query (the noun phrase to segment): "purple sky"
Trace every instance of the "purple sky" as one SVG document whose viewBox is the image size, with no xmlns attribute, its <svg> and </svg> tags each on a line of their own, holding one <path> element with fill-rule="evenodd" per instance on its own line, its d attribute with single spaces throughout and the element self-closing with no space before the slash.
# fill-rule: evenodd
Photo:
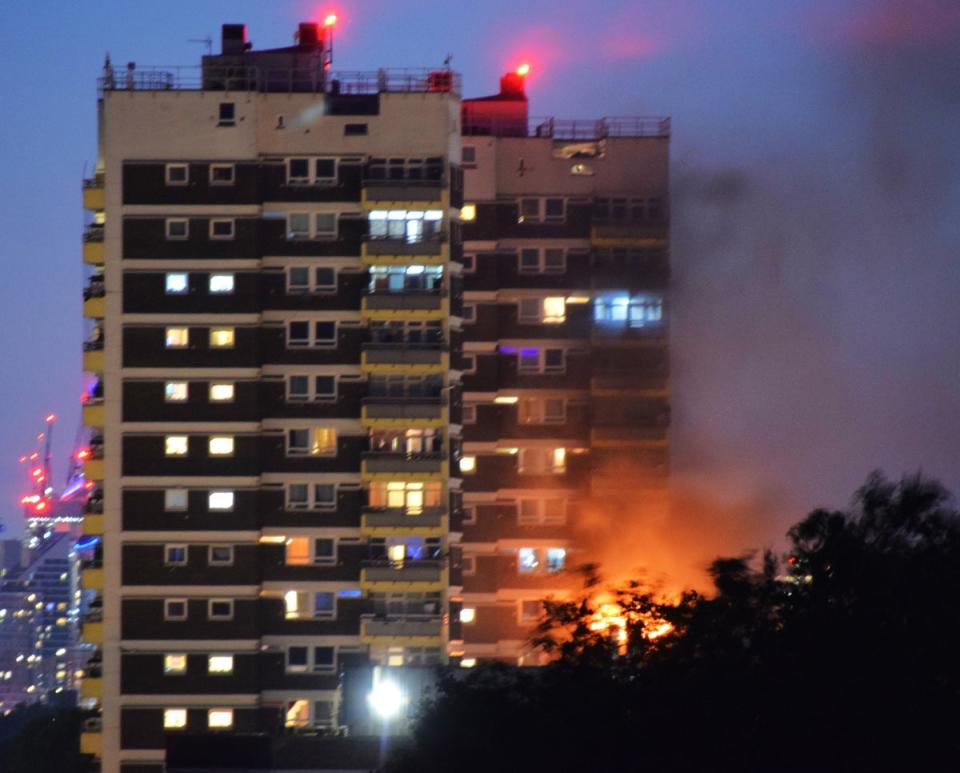
<svg viewBox="0 0 960 773">
<path fill-rule="evenodd" d="M 0 518 L 16 521 L 23 473 L 17 462 L 51 409 L 58 414 L 58 479 L 79 417 L 81 326 L 80 179 L 95 157 L 95 80 L 106 50 L 116 63 L 195 64 L 203 49 L 189 38 L 218 37 L 221 22 L 246 22 L 255 47 L 286 45 L 298 21 L 339 12 L 335 69 L 439 65 L 450 52 L 469 96 L 492 93 L 501 72 L 529 59 L 531 113 L 575 118 L 659 113 L 673 117 L 674 211 L 675 469 L 686 490 L 719 503 L 703 511 L 751 513 L 720 528 L 730 550 L 776 538 L 810 506 L 842 505 L 874 466 L 895 474 L 921 467 L 955 489 L 960 471 L 960 408 L 957 397 L 960 314 L 959 145 L 955 139 L 960 111 L 960 8 L 953 0 L 663 0 L 415 2 L 196 1 L 75 3 L 8 3 L 1 23 L 0 138 L 6 182 L 0 194 L 9 227 L 0 244 L 6 280 L 0 287 L 0 344 L 7 360 L 0 376 L 4 431 L 0 441 Z"/>
</svg>

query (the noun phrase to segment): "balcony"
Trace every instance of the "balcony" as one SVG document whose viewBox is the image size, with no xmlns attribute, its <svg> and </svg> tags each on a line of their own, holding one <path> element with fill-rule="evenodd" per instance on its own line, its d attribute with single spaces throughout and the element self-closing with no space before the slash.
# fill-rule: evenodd
<svg viewBox="0 0 960 773">
<path fill-rule="evenodd" d="M 411 514 L 404 508 L 378 508 L 368 507 L 363 509 L 361 520 L 361 533 L 369 536 L 407 534 L 421 536 L 441 536 L 444 529 L 444 509 L 440 507 L 426 507 L 418 514 Z"/>
<path fill-rule="evenodd" d="M 366 179 L 363 184 L 362 195 L 362 203 L 366 209 L 445 209 L 443 179 L 421 180 L 406 180 Z"/>
<path fill-rule="evenodd" d="M 441 373 L 448 370 L 448 353 L 442 350 L 442 344 L 402 344 L 366 343 L 363 347 L 361 363 L 361 369 L 387 373 L 392 372 L 410 374 L 418 374 Z"/>
<path fill-rule="evenodd" d="M 85 590 L 97 590 L 102 592 L 104 589 L 104 577 L 102 565 L 102 561 L 87 561 L 81 563 L 81 581 L 82 585 Z"/>
<path fill-rule="evenodd" d="M 102 319 L 105 313 L 105 285 L 101 276 L 99 279 L 92 278 L 83 292 L 84 303 L 83 304 L 83 314 L 85 318 Z"/>
<path fill-rule="evenodd" d="M 88 621 L 84 620 L 81 624 L 81 630 L 80 637 L 82 641 L 94 644 L 103 644 L 103 623 L 96 621 Z"/>
<path fill-rule="evenodd" d="M 105 405 L 102 398 L 91 398 L 82 404 L 82 421 L 85 426 L 92 428 L 103 428 L 105 420 Z"/>
<path fill-rule="evenodd" d="M 104 533 L 104 516 L 101 514 L 85 514 L 83 517 L 82 527 L 84 535 L 93 536 L 102 536 Z"/>
<path fill-rule="evenodd" d="M 443 426 L 446 422 L 443 402 L 438 398 L 368 397 L 363 400 L 361 419 L 361 424 L 364 428 L 401 429 L 436 428 Z"/>
<path fill-rule="evenodd" d="M 407 291 L 371 293 L 362 298 L 361 315 L 368 318 L 381 319 L 399 318 L 406 319 L 439 319 L 443 317 L 443 294 L 438 290 L 413 290 Z"/>
<path fill-rule="evenodd" d="M 656 222 L 621 220 L 599 220 L 595 219 L 591 231 L 591 245 L 598 247 L 652 247 L 663 246 L 667 240 L 669 225 L 664 221 Z"/>
<path fill-rule="evenodd" d="M 101 340 L 97 341 L 90 341 L 84 342 L 82 361 L 82 366 L 84 371 L 96 374 L 102 374 L 104 370 L 104 342 Z"/>
<path fill-rule="evenodd" d="M 668 420 L 655 417 L 651 417 L 649 426 L 626 426 L 592 427 L 591 432 L 590 443 L 592 447 L 625 447 L 652 448 L 665 446 L 667 442 L 668 426 Z"/>
<path fill-rule="evenodd" d="M 80 694 L 82 699 L 91 700 L 99 702 L 102 698 L 102 677 L 93 677 L 85 675 L 81 681 Z"/>
<path fill-rule="evenodd" d="M 102 753 L 102 735 L 100 731 L 100 720 L 97 718 L 97 730 L 88 729 L 88 723 L 93 720 L 88 720 L 84 722 L 83 729 L 80 738 L 80 750 L 82 754 L 100 756 Z"/>
<path fill-rule="evenodd" d="M 86 227 L 83 233 L 83 259 L 85 263 L 96 265 L 102 265 L 104 262 L 104 228 L 102 224 L 91 224 Z"/>
<path fill-rule="evenodd" d="M 446 263 L 449 258 L 449 247 L 446 241 L 438 239 L 429 240 L 411 243 L 401 239 L 380 239 L 368 238 L 363 241 L 361 248 L 361 257 L 364 265 L 389 265 L 393 264 L 404 265 L 408 264 L 435 265 Z"/>
<path fill-rule="evenodd" d="M 370 644 L 417 646 L 437 646 L 442 644 L 444 630 L 442 617 L 406 618 L 395 618 L 366 616 L 361 619 L 360 637 L 362 642 Z"/>
<path fill-rule="evenodd" d="M 443 563 L 437 560 L 406 561 L 398 564 L 385 559 L 375 559 L 362 562 L 360 582 L 361 588 L 368 590 L 443 590 L 445 583 Z"/>
<path fill-rule="evenodd" d="M 419 481 L 420 476 L 443 477 L 446 458 L 444 454 L 412 454 L 369 452 L 364 455 L 361 471 L 361 477 L 366 478 L 380 474 L 402 474 L 406 476 L 415 475 Z"/>
<path fill-rule="evenodd" d="M 100 211 L 105 210 L 105 178 L 103 174 L 98 174 L 93 177 L 84 179 L 82 184 L 83 200 L 83 208 L 87 210 Z"/>
</svg>

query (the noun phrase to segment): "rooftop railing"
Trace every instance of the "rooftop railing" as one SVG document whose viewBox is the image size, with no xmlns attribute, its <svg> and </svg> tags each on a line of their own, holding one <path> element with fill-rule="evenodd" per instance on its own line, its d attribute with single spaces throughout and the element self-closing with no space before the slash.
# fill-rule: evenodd
<svg viewBox="0 0 960 773">
<path fill-rule="evenodd" d="M 549 138 L 562 141 L 592 141 L 610 138 L 668 138 L 670 134 L 670 119 L 665 117 L 605 117 L 597 119 L 558 119 L 551 117 L 532 117 L 527 120 L 472 115 L 468 113 L 464 118 L 463 135 Z"/>
<path fill-rule="evenodd" d="M 374 71 L 352 71 L 336 72 L 324 71 L 322 67 L 273 67 L 237 65 L 208 66 L 152 66 L 129 68 L 107 68 L 98 80 L 99 91 L 152 91 L 197 90 L 353 94 L 402 93 L 447 93 L 460 94 L 461 75 L 451 71 L 422 68 L 386 68 Z"/>
</svg>

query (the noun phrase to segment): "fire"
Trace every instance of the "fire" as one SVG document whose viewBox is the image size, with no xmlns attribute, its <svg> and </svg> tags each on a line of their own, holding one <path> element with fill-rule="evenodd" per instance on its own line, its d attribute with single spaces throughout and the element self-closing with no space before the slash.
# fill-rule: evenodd
<svg viewBox="0 0 960 773">
<path fill-rule="evenodd" d="M 597 610 L 589 627 L 592 632 L 605 632 L 610 636 L 615 638 L 622 651 L 628 642 L 628 624 L 637 624 L 641 627 L 644 638 L 650 641 L 656 640 L 673 631 L 674 627 L 671 623 L 653 615 L 635 615 L 633 620 L 629 618 L 618 604 L 601 601 L 597 603 Z"/>
</svg>

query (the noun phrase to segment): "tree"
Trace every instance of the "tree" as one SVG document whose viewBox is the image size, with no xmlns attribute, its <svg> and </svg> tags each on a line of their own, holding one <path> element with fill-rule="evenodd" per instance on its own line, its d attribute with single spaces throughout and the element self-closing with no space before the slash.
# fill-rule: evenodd
<svg viewBox="0 0 960 773">
<path fill-rule="evenodd" d="M 719 558 L 709 567 L 715 591 L 708 597 L 690 591 L 673 600 L 660 598 L 638 582 L 613 590 L 607 605 L 599 604 L 596 572 L 589 569 L 582 597 L 567 602 L 545 602 L 543 619 L 531 639 L 554 659 L 541 670 L 495 665 L 445 674 L 435 698 L 424 705 L 410 745 L 388 767 L 395 771 L 497 770 L 604 771 L 781 771 L 940 770 L 956 768 L 960 634 L 960 517 L 943 487 L 918 475 L 892 483 L 876 472 L 858 492 L 849 511 L 816 510 L 788 531 L 789 554 Z"/>
</svg>

